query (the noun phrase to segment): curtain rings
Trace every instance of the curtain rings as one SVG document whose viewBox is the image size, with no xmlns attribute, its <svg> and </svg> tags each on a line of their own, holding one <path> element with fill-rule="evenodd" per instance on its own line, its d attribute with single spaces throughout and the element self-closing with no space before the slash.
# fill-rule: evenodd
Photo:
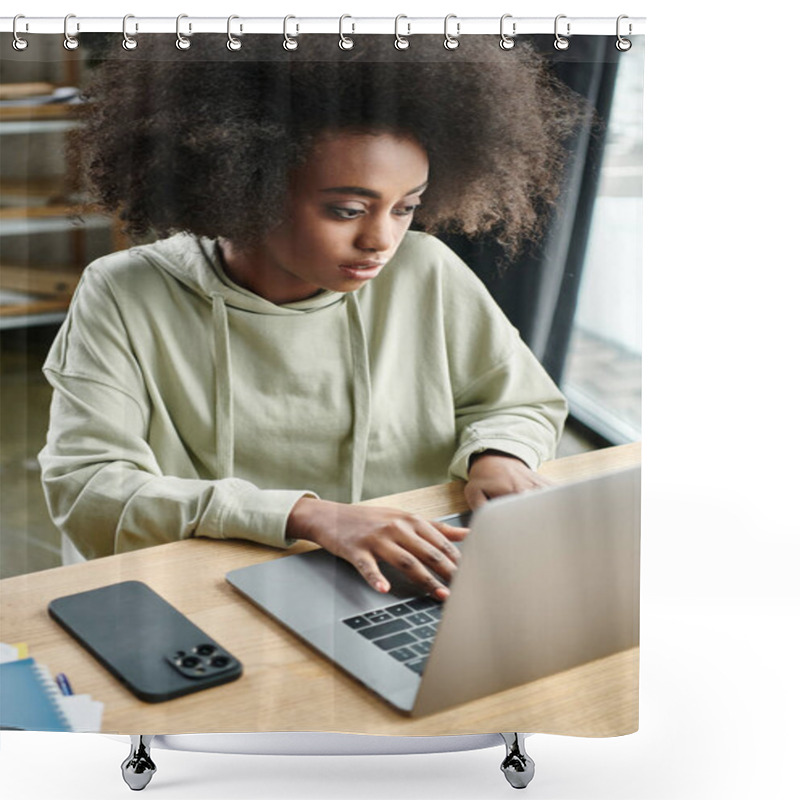
<svg viewBox="0 0 800 800">
<path fill-rule="evenodd" d="M 232 21 L 240 18 L 235 15 L 228 16 L 227 27 L 227 32 L 228 40 L 226 44 L 229 51 L 234 52 L 240 50 L 242 46 L 242 40 L 232 34 Z M 242 27 L 240 24 L 240 34 L 242 31 Z"/>
<path fill-rule="evenodd" d="M 454 50 L 458 47 L 460 43 L 458 39 L 461 31 L 460 21 L 456 21 L 456 31 L 455 35 L 450 34 L 448 28 L 449 21 L 452 19 L 457 19 L 457 15 L 453 14 L 449 14 L 445 17 L 444 24 L 444 37 L 443 46 L 448 50 Z"/>
<path fill-rule="evenodd" d="M 28 45 L 28 41 L 20 37 L 20 36 L 17 30 L 18 20 L 25 19 L 24 15 L 19 14 L 14 16 L 12 28 L 13 36 L 12 46 L 15 50 L 20 51 L 26 49 Z M 27 29 L 27 22 L 26 24 L 26 31 Z"/>
<path fill-rule="evenodd" d="M 632 46 L 631 40 L 621 36 L 621 20 L 630 18 L 626 15 L 620 15 L 617 19 L 616 31 L 617 39 L 615 45 L 619 52 L 624 52 L 630 50 Z M 632 31 L 632 27 L 631 23 L 628 23 L 628 35 L 631 35 Z"/>
<path fill-rule="evenodd" d="M 512 21 L 512 31 L 510 35 L 505 33 L 505 21 L 512 18 L 512 14 L 504 14 L 500 20 L 500 40 L 499 45 L 502 50 L 511 50 L 515 45 L 516 27 L 516 23 Z"/>
<path fill-rule="evenodd" d="M 135 19 L 134 15 L 128 14 L 124 16 L 122 24 L 122 34 L 123 38 L 122 43 L 122 47 L 126 50 L 130 51 L 136 48 L 138 44 L 137 40 L 127 32 L 127 24 L 129 19 Z M 135 25 L 135 30 L 138 30 L 138 22 Z"/>
<path fill-rule="evenodd" d="M 284 19 L 283 31 L 284 39 L 283 46 L 285 50 L 290 51 L 296 50 L 298 46 L 298 42 L 296 38 L 288 33 L 288 24 L 290 20 L 295 20 L 296 16 L 288 15 Z M 299 23 L 296 27 L 296 34 L 299 33 Z"/>
<path fill-rule="evenodd" d="M 188 14 L 179 14 L 176 19 L 176 46 L 179 50 L 186 51 L 191 45 L 191 41 L 184 35 L 182 33 L 180 28 L 182 19 L 188 18 Z M 191 33 L 192 27 L 190 21 L 189 26 L 189 33 Z"/>
<path fill-rule="evenodd" d="M 410 23 L 406 23 L 407 29 L 406 36 L 401 36 L 399 32 L 399 23 L 401 19 L 409 19 L 406 15 L 401 14 L 395 17 L 395 40 L 394 45 L 397 50 L 405 50 L 411 45 L 407 37 L 411 35 Z"/>
<path fill-rule="evenodd" d="M 79 42 L 77 38 L 70 34 L 68 28 L 70 19 L 76 18 L 76 14 L 67 14 L 64 19 L 64 39 L 63 46 L 66 50 L 71 51 L 75 50 L 79 47 Z M 80 26 L 76 24 L 76 33 Z"/>
<path fill-rule="evenodd" d="M 570 41 L 559 33 L 559 20 L 568 18 L 565 14 L 560 14 L 555 17 L 554 28 L 554 33 L 555 37 L 554 44 L 555 50 L 564 51 L 568 49 L 570 45 Z M 571 35 L 571 23 L 567 21 L 567 36 Z"/>
<path fill-rule="evenodd" d="M 343 50 L 351 50 L 354 46 L 354 40 L 351 38 L 344 35 L 343 29 L 344 21 L 347 19 L 353 20 L 352 16 L 348 14 L 345 14 L 340 17 L 339 24 L 339 47 Z M 355 33 L 355 23 L 351 23 L 351 33 Z"/>
</svg>

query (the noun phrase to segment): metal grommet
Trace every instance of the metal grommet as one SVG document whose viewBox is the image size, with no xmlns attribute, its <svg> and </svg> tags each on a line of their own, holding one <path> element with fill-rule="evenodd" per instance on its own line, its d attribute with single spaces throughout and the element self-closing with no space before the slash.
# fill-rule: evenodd
<svg viewBox="0 0 800 800">
<path fill-rule="evenodd" d="M 228 40 L 226 45 L 229 50 L 233 52 L 240 50 L 242 46 L 242 40 L 232 35 L 231 25 L 232 21 L 240 18 L 235 15 L 228 16 L 227 27 L 227 32 Z M 242 31 L 242 27 L 240 24 L 240 34 Z"/>
<path fill-rule="evenodd" d="M 176 47 L 180 50 L 187 50 L 191 46 L 191 42 L 187 37 L 183 35 L 180 29 L 181 19 L 188 18 L 188 14 L 180 14 L 176 19 Z M 189 31 L 191 34 L 192 27 L 190 22 L 189 25 Z"/>
<path fill-rule="evenodd" d="M 505 20 L 513 18 L 511 14 L 505 14 L 501 17 L 500 24 L 500 40 L 499 45 L 502 50 L 511 50 L 515 45 L 514 37 L 516 36 L 516 23 L 512 21 L 512 31 L 511 35 L 506 34 L 504 28 Z"/>
<path fill-rule="evenodd" d="M 296 50 L 298 46 L 298 42 L 296 38 L 289 35 L 288 30 L 288 24 L 289 20 L 293 20 L 297 18 L 291 15 L 287 15 L 284 19 L 283 33 L 284 37 L 283 46 L 285 50 L 290 51 Z M 296 27 L 296 33 L 299 33 L 299 23 Z"/>
<path fill-rule="evenodd" d="M 630 50 L 632 46 L 631 40 L 621 36 L 620 29 L 620 24 L 623 19 L 629 19 L 628 15 L 620 15 L 617 19 L 616 30 L 617 40 L 615 45 L 618 51 L 624 52 Z M 632 26 L 629 22 L 628 27 L 628 34 L 632 34 Z"/>
<path fill-rule="evenodd" d="M 18 20 L 26 18 L 20 14 L 15 16 L 14 15 L 12 28 L 13 36 L 12 46 L 15 50 L 20 51 L 25 50 L 28 45 L 28 41 L 20 37 L 17 28 Z M 27 22 L 25 28 L 27 29 Z"/>
<path fill-rule="evenodd" d="M 453 14 L 449 14 L 445 17 L 444 24 L 444 37 L 443 46 L 449 50 L 454 50 L 460 45 L 458 38 L 460 34 L 460 22 L 456 21 L 456 34 L 454 35 L 450 34 L 448 30 L 448 24 L 450 19 L 457 19 L 457 15 Z"/>
<path fill-rule="evenodd" d="M 345 14 L 340 17 L 339 24 L 339 47 L 343 50 L 351 50 L 354 46 L 354 40 L 344 35 L 343 30 L 344 19 L 352 19 L 351 15 Z M 352 22 L 351 29 L 351 33 L 355 33 L 355 24 Z"/>
<path fill-rule="evenodd" d="M 79 45 L 78 39 L 71 35 L 68 30 L 69 19 L 77 18 L 75 14 L 67 14 L 64 19 L 64 38 L 63 47 L 67 50 L 72 51 L 77 49 Z M 79 24 L 76 24 L 76 31 L 79 31 Z"/>
<path fill-rule="evenodd" d="M 567 50 L 570 45 L 569 39 L 562 36 L 561 35 L 558 30 L 559 20 L 568 18 L 563 14 L 556 15 L 554 26 L 554 33 L 555 37 L 554 46 L 556 50 L 563 51 Z M 571 35 L 571 24 L 567 21 L 567 36 Z"/>
<path fill-rule="evenodd" d="M 399 32 L 399 20 L 409 18 L 405 15 L 400 14 L 395 19 L 395 40 L 394 45 L 397 50 L 404 50 L 411 46 L 407 36 L 411 36 L 410 23 L 407 23 L 407 31 L 406 36 L 401 36 Z"/>
<path fill-rule="evenodd" d="M 135 19 L 134 15 L 130 14 L 124 15 L 122 26 L 122 33 L 123 37 L 122 46 L 126 51 L 134 50 L 138 45 L 137 40 L 127 32 L 127 23 L 129 19 Z M 135 28 L 138 32 L 138 23 L 136 23 Z"/>
</svg>

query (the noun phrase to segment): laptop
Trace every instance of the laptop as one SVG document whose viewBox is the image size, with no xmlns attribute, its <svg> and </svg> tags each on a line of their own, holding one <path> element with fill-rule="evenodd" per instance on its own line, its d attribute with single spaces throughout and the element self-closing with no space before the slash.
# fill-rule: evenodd
<svg viewBox="0 0 800 800">
<path fill-rule="evenodd" d="M 491 501 L 471 515 L 470 532 L 460 546 L 462 557 L 450 587 L 450 596 L 443 604 L 425 595 L 393 568 L 381 565 L 393 588 L 388 595 L 375 592 L 349 563 L 321 550 L 288 556 L 228 572 L 227 581 L 245 597 L 400 711 L 413 716 L 425 715 L 517 686 L 639 645 L 640 470 L 638 466 L 569 484 L 536 490 Z M 458 517 L 445 519 L 459 525 Z"/>
</svg>

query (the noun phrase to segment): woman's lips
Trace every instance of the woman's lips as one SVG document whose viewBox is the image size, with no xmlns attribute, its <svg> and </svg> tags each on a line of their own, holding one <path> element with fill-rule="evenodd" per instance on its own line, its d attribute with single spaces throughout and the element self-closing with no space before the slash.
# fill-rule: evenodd
<svg viewBox="0 0 800 800">
<path fill-rule="evenodd" d="M 353 264 L 343 264 L 338 266 L 347 278 L 357 280 L 364 281 L 374 278 L 384 266 L 386 262 L 377 262 L 372 261 L 368 262 L 361 262 Z"/>
</svg>

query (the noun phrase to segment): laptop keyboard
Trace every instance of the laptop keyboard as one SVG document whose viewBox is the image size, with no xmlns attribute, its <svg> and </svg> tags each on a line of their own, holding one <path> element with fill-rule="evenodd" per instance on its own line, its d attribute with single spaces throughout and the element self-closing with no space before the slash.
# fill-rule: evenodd
<svg viewBox="0 0 800 800">
<path fill-rule="evenodd" d="M 347 625 L 370 641 L 379 648 L 418 674 L 422 674 L 435 637 L 443 608 L 442 603 L 426 597 L 421 597 L 397 603 L 342 620 Z"/>
</svg>

